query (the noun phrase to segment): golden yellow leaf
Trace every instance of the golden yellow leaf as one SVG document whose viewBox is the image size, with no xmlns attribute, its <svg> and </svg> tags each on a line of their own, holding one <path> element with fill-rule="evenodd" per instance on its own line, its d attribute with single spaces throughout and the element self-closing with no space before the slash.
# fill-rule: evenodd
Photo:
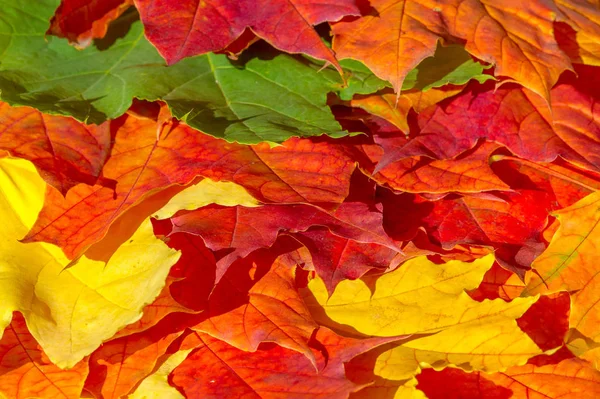
<svg viewBox="0 0 600 399">
<path fill-rule="evenodd" d="M 327 292 L 319 279 L 312 280 L 309 285 L 310 290 L 329 318 L 338 323 L 350 325 L 363 334 L 379 336 L 390 336 L 421 333 L 433 333 L 457 324 L 480 320 L 504 312 L 513 305 L 492 301 L 477 302 L 471 299 L 464 291 L 476 288 L 482 280 L 484 274 L 492 265 L 494 261 L 493 255 L 488 255 L 473 262 L 450 261 L 439 266 L 423 256 L 409 260 L 396 270 L 379 277 L 375 282 L 373 295 L 369 283 L 362 280 L 346 281 L 340 283 L 331 297 L 327 300 Z M 526 303 L 534 302 L 529 298 Z"/>
<path fill-rule="evenodd" d="M 222 181 L 216 182 L 209 179 L 204 179 L 197 184 L 187 188 L 176 195 L 162 208 L 153 215 L 157 218 L 162 219 L 170 217 L 180 210 L 194 210 L 212 203 L 225 206 L 232 206 L 241 205 L 247 207 L 254 207 L 259 206 L 259 202 L 253 197 L 241 186 L 232 182 L 228 182 Z"/>
<path fill-rule="evenodd" d="M 387 379 L 406 379 L 418 373 L 420 368 L 427 368 L 431 367 L 437 370 L 453 365 L 467 371 L 475 370 L 489 372 L 503 371 L 509 367 L 525 364 L 529 358 L 541 354 L 542 350 L 519 328 L 515 321 L 532 303 L 519 301 L 518 305 L 508 309 L 500 315 L 490 318 L 481 323 L 475 322 L 453 326 L 436 334 L 410 341 L 381 354 L 377 360 L 375 367 L 375 374 Z M 504 302 L 498 299 L 493 302 Z"/>
<path fill-rule="evenodd" d="M 406 262 L 398 269 L 380 277 L 372 284 L 359 280 L 341 282 L 329 300 L 320 280 L 310 281 L 309 288 L 330 319 L 337 323 L 350 326 L 359 332 L 370 335 L 388 336 L 410 334 L 431 334 L 423 337 L 415 337 L 380 355 L 375 365 L 375 374 L 389 380 L 403 380 L 412 378 L 422 367 L 432 367 L 438 369 L 451 365 L 467 370 L 498 371 L 512 366 L 525 364 L 528 359 L 541 353 L 541 349 L 518 327 L 516 320 L 536 301 L 538 297 L 518 298 L 508 303 L 500 299 L 478 302 L 470 298 L 464 291 L 477 286 L 494 261 L 492 254 L 471 263 L 454 261 L 439 265 L 432 263 L 423 256 Z"/>
<path fill-rule="evenodd" d="M 159 294 L 170 268 L 179 259 L 179 253 L 169 248 L 159 239 L 154 236 L 151 223 L 148 218 L 126 243 L 116 251 L 107 263 L 91 260 L 84 256 L 72 267 L 64 269 L 70 262 L 57 247 L 44 243 L 23 244 L 17 240 L 24 236 L 33 224 L 41 207 L 46 186 L 30 162 L 18 159 L 2 158 L 0 164 L 0 256 L 0 332 L 9 324 L 13 310 L 20 311 L 25 317 L 29 329 L 52 362 L 61 367 L 71 367 L 123 327 L 138 320 L 142 314 L 142 308 Z"/>
<path fill-rule="evenodd" d="M 184 399 L 184 396 L 174 387 L 169 384 L 168 377 L 171 372 L 184 361 L 193 348 L 181 350 L 169 356 L 167 360 L 153 373 L 145 378 L 131 395 L 126 396 L 129 399 Z"/>
<path fill-rule="evenodd" d="M 418 382 L 414 377 L 408 381 L 403 385 L 399 387 L 394 396 L 394 399 L 427 399 L 427 396 L 421 391 L 416 388 Z"/>
<path fill-rule="evenodd" d="M 600 330 L 598 327 L 600 324 L 600 306 L 599 302 L 600 282 L 600 273 L 596 273 L 588 283 L 579 291 L 575 294 L 571 296 L 571 306 L 569 326 L 576 329 L 581 333 L 597 342 L 600 342 Z"/>
</svg>

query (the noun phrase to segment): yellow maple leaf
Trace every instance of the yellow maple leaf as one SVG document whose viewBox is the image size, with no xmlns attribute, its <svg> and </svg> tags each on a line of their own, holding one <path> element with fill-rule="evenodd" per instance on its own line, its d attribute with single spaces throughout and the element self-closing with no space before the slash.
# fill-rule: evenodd
<svg viewBox="0 0 600 399">
<path fill-rule="evenodd" d="M 424 337 L 415 337 L 380 355 L 376 363 L 375 374 L 390 380 L 404 380 L 416 375 L 422 367 L 441 368 L 452 365 L 468 370 L 496 371 L 523 364 L 530 358 L 543 352 L 520 328 L 515 321 L 536 301 L 538 297 L 520 298 L 507 302 L 499 299 L 476 302 L 464 292 L 477 286 L 494 261 L 493 254 L 470 263 L 455 260 L 438 266 L 424 257 L 419 257 L 405 263 L 399 269 L 379 277 L 372 285 L 360 280 L 342 282 L 328 301 L 325 289 L 318 278 L 310 282 L 309 288 L 329 318 L 334 322 L 351 326 L 357 331 L 368 335 L 387 336 L 410 334 L 431 334 Z M 373 293 L 368 285 L 374 286 Z"/>
<path fill-rule="evenodd" d="M 145 221 L 129 240 L 116 251 L 107 263 L 89 259 L 84 256 L 72 267 L 64 269 L 70 262 L 57 247 L 44 243 L 23 244 L 17 240 L 24 236 L 32 225 L 41 207 L 46 186 L 31 163 L 20 159 L 2 158 L 0 164 L 0 235 L 0 325 L 0 332 L 10 323 L 13 311 L 20 311 L 25 317 L 29 329 L 50 359 L 60 367 L 71 367 L 126 325 L 135 321 L 141 317 L 143 307 L 154 299 L 160 292 L 170 268 L 179 259 L 179 253 L 169 248 L 159 239 L 155 237 L 149 219 Z"/>
<path fill-rule="evenodd" d="M 127 396 L 127 399 L 185 399 L 183 395 L 174 387 L 169 384 L 168 377 L 174 369 L 182 363 L 193 349 L 181 350 L 169 356 L 161 366 L 154 372 L 141 381 L 141 382 L 133 393 Z"/>
<path fill-rule="evenodd" d="M 486 271 L 490 268 L 494 261 L 493 255 L 488 255 L 473 262 L 451 261 L 439 266 L 423 256 L 407 261 L 399 268 L 378 278 L 373 284 L 362 280 L 346 281 L 341 282 L 331 297 L 327 300 L 327 293 L 320 279 L 310 281 L 309 288 L 329 318 L 338 323 L 349 325 L 364 334 L 378 336 L 390 336 L 423 333 L 433 333 L 454 325 L 474 321 L 483 322 L 484 318 L 493 316 L 519 304 L 527 303 L 532 304 L 536 299 L 521 299 L 508 305 L 504 302 L 491 301 L 477 302 L 470 298 L 464 291 L 475 289 L 480 283 Z M 369 284 L 374 286 L 373 294 Z"/>
<path fill-rule="evenodd" d="M 153 215 L 157 218 L 162 219 L 170 217 L 180 210 L 194 210 L 212 203 L 225 206 L 234 206 L 241 205 L 247 207 L 255 207 L 259 206 L 259 202 L 253 197 L 241 186 L 232 182 L 226 182 L 222 181 L 216 182 L 209 179 L 204 179 L 197 184 L 191 186 L 182 191 L 169 200 L 170 201 Z"/>
<path fill-rule="evenodd" d="M 473 322 L 452 327 L 427 337 L 415 339 L 381 354 L 377 360 L 375 367 L 375 374 L 388 379 L 400 379 L 409 378 L 417 374 L 421 368 L 432 368 L 439 370 L 451 365 L 467 371 L 476 370 L 490 372 L 504 370 L 512 366 L 525 364 L 528 359 L 542 353 L 540 349 L 518 326 L 514 319 L 510 315 L 518 317 L 531 305 L 527 303 L 521 303 L 519 307 L 515 307 L 500 316 L 481 324 Z"/>
</svg>

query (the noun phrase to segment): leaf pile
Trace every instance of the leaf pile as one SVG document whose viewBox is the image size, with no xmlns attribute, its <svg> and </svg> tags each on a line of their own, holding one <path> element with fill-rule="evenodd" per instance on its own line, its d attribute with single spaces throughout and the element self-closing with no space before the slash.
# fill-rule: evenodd
<svg viewBox="0 0 600 399">
<path fill-rule="evenodd" d="M 403 0 L 102 0 L 3 0 L 0 15 L 0 392 L 2 398 L 308 398 L 600 398 L 600 229 L 600 3 L 594 0 L 511 1 Z"/>
</svg>

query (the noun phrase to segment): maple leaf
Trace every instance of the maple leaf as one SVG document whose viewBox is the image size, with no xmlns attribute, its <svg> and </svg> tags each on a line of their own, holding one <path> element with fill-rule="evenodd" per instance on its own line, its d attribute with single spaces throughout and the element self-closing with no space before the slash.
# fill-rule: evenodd
<svg viewBox="0 0 600 399">
<path fill-rule="evenodd" d="M 58 36 L 67 38 L 79 48 L 85 48 L 91 43 L 93 39 L 102 38 L 107 32 L 109 23 L 116 19 L 133 4 L 131 0 L 111 0 L 107 1 L 91 0 L 62 0 L 59 7 L 52 19 L 48 33 Z"/>
<path fill-rule="evenodd" d="M 43 0 L 43 4 L 35 10 L 39 18 L 27 19 L 27 12 L 7 12 L 22 7 L 12 0 L 10 6 L 2 10 L 0 16 L 15 28 L 0 39 L 0 48 L 7 49 L 0 56 L 0 86 L 3 100 L 13 105 L 31 105 L 42 111 L 73 116 L 80 120 L 97 123 L 120 116 L 128 109 L 134 97 L 150 100 L 162 99 L 168 103 L 174 115 L 192 126 L 206 133 L 233 141 L 255 143 L 264 141 L 281 142 L 292 136 L 312 136 L 326 134 L 338 137 L 345 134 L 326 105 L 326 94 L 336 90 L 342 83 L 340 77 L 330 73 L 315 73 L 320 67 L 301 58 L 282 54 L 273 54 L 274 58 L 266 60 L 254 57 L 246 62 L 234 64 L 224 55 L 209 54 L 188 59 L 169 68 L 149 42 L 145 40 L 142 23 L 134 22 L 126 35 L 104 51 L 94 47 L 79 51 L 57 38 L 45 39 L 46 23 L 56 5 L 56 0 Z"/>
<path fill-rule="evenodd" d="M 293 237 L 299 241 L 308 249 L 310 260 L 317 274 L 324 282 L 329 293 L 333 293 L 334 289 L 341 281 L 357 279 L 372 269 L 383 271 L 394 268 L 403 261 L 402 254 L 396 250 L 380 244 L 359 242 L 348 238 L 340 237 L 325 228 L 312 228 L 307 231 L 293 234 Z"/>
<path fill-rule="evenodd" d="M 132 323 L 141 317 L 141 308 L 155 298 L 161 290 L 170 267 L 176 262 L 179 255 L 154 236 L 149 219 L 113 255 L 108 263 L 92 260 L 84 256 L 71 269 L 63 270 L 70 263 L 58 248 L 43 243 L 25 244 L 17 241 L 18 237 L 26 232 L 42 205 L 43 191 L 46 186 L 28 161 L 0 157 L 0 176 L 3 190 L 1 195 L 3 224 L 0 233 L 2 237 L 2 256 L 0 262 L 3 278 L 7 283 L 1 292 L 0 328 L 4 329 L 10 322 L 14 310 L 22 312 L 31 332 L 53 363 L 63 367 L 72 366 L 127 324 Z M 92 309 L 105 309 L 97 315 Z"/>
<path fill-rule="evenodd" d="M 248 28 L 281 50 L 292 53 L 303 52 L 315 58 L 326 60 L 340 68 L 332 51 L 322 42 L 312 26 L 327 21 L 336 21 L 347 15 L 361 15 L 354 1 L 344 0 L 334 2 L 285 0 L 255 2 L 246 0 L 239 1 L 225 0 L 205 0 L 165 1 L 158 3 L 148 0 L 136 0 L 135 3 L 140 12 L 147 36 L 168 62 L 172 64 L 186 57 L 224 49 L 242 34 Z M 173 17 L 166 18 L 165 14 Z"/>
<path fill-rule="evenodd" d="M 93 125 L 85 125 L 67 117 L 46 115 L 34 109 L 27 107 L 14 108 L 0 101 L 0 149 L 8 151 L 12 156 L 27 159 L 33 163 L 42 177 L 65 196 L 69 189 L 80 183 L 91 185 L 96 184 L 110 151 L 110 131 L 107 123 L 99 126 Z M 100 183 L 111 186 L 110 182 L 105 181 Z"/>
<path fill-rule="evenodd" d="M 288 141 L 285 145 L 271 149 L 266 143 L 251 147 L 227 142 L 201 134 L 182 124 L 167 125 L 160 138 L 156 137 L 157 122 L 125 116 L 113 123 L 115 139 L 111 157 L 104 166 L 103 176 L 117 181 L 116 191 L 97 185 L 92 187 L 80 185 L 72 189 L 65 198 L 50 190 L 46 192 L 45 204 L 35 225 L 23 241 L 46 241 L 60 246 L 68 257 L 75 258 L 104 236 L 113 222 L 128 209 L 149 195 L 172 186 L 190 184 L 198 174 L 220 180 L 231 180 L 242 184 L 259 199 L 280 202 L 341 202 L 348 190 L 350 176 L 355 167 L 355 161 L 343 150 L 328 144 L 297 140 Z M 294 162 L 288 162 L 289 152 L 296 154 Z M 182 141 L 189 143 L 183 148 L 179 147 Z"/>
<path fill-rule="evenodd" d="M 416 398 L 596 397 L 600 359 L 598 289 L 595 242 L 600 174 L 598 154 L 598 66 L 600 29 L 597 0 L 510 2 L 431 0 L 417 3 L 400 0 L 317 2 L 310 0 L 243 1 L 219 0 L 39 0 L 34 4 L 6 0 L 0 11 L 0 263 L 0 396 L 82 398 L 287 397 Z M 133 3 L 139 9 L 118 16 Z"/>
<path fill-rule="evenodd" d="M 382 215 L 379 211 L 371 209 L 368 205 L 360 202 L 348 202 L 342 204 L 332 215 L 320 208 L 306 204 L 264 205 L 266 206 L 247 208 L 242 206 L 228 207 L 217 205 L 211 205 L 191 212 L 178 214 L 171 218 L 174 233 L 183 232 L 201 236 L 211 251 L 223 253 L 217 261 L 217 271 L 216 280 L 219 281 L 231 264 L 238 259 L 244 257 L 256 249 L 270 247 L 274 243 L 281 231 L 292 233 L 305 231 L 313 226 L 325 226 L 336 235 L 359 242 L 374 243 L 393 249 L 399 249 L 392 239 L 386 234 L 381 225 Z"/>
<path fill-rule="evenodd" d="M 455 0 L 431 1 L 416 3 L 404 0 L 376 0 L 369 3 L 373 9 L 370 14 L 350 22 L 341 22 L 333 25 L 333 48 L 340 58 L 351 58 L 361 60 L 378 76 L 391 82 L 398 93 L 409 71 L 425 58 L 434 54 L 437 42 L 443 38 L 465 42 L 465 49 L 478 58 L 495 66 L 497 75 L 510 77 L 550 101 L 549 91 L 563 71 L 572 68 L 569 58 L 561 50 L 552 32 L 553 22 L 559 12 L 555 4 L 548 2 L 535 2 L 524 8 L 504 5 L 501 13 L 495 5 L 476 0 L 461 2 Z M 534 43 L 523 38 L 523 30 L 537 38 Z M 370 35 L 363 34 L 369 28 Z"/>
<path fill-rule="evenodd" d="M 564 208 L 573 204 L 587 195 L 600 188 L 600 173 L 580 168 L 559 159 L 552 163 L 533 162 L 509 156 L 499 154 L 491 156 L 492 168 L 500 173 L 511 187 L 524 187 L 533 183 L 537 189 L 551 194 L 554 198 L 554 204 L 551 208 L 556 209 Z"/>
<path fill-rule="evenodd" d="M 206 309 L 200 322 L 191 327 L 194 330 L 204 332 L 241 350 L 255 352 L 261 342 L 273 342 L 282 347 L 302 353 L 314 363 L 315 358 L 308 344 L 314 330 L 318 327 L 296 289 L 294 269 L 296 263 L 289 259 L 288 254 L 284 253 L 276 258 L 271 266 L 270 257 L 260 254 L 233 265 L 212 292 Z"/>
<path fill-rule="evenodd" d="M 381 336 L 390 336 L 404 334 L 420 334 L 437 332 L 456 325 L 458 326 L 470 323 L 483 324 L 482 319 L 496 317 L 503 312 L 516 312 L 519 316 L 536 300 L 532 298 L 514 300 L 509 305 L 502 301 L 488 301 L 480 303 L 471 299 L 463 290 L 476 287 L 493 262 L 493 256 L 488 256 L 470 263 L 451 261 L 441 265 L 435 265 L 422 256 L 407 261 L 398 269 L 367 281 L 342 281 L 329 299 L 321 280 L 315 279 L 309 283 L 309 288 L 329 318 L 338 323 L 350 325 L 362 334 Z M 440 335 L 433 335 L 434 339 Z"/>
<path fill-rule="evenodd" d="M 396 239 L 412 239 L 418 228 L 424 227 L 435 242 L 439 242 L 443 249 L 449 250 L 460 244 L 493 246 L 496 250 L 496 259 L 505 267 L 523 277 L 526 270 L 530 268 L 531 262 L 546 248 L 540 233 L 547 224 L 548 211 L 552 209 L 552 198 L 549 193 L 530 188 L 516 191 L 489 195 L 451 196 L 435 201 L 430 201 L 406 194 L 390 196 L 384 200 L 384 216 L 390 235 Z M 410 222 L 397 223 L 406 219 Z M 407 214 L 412 216 L 409 220 Z"/>
<path fill-rule="evenodd" d="M 433 160 L 422 157 L 404 158 L 377 170 L 373 177 L 378 184 L 388 186 L 396 191 L 412 193 L 427 193 L 436 194 L 452 192 L 475 193 L 497 190 L 501 191 L 510 190 L 509 186 L 500 179 L 492 170 L 489 163 L 490 154 L 500 147 L 494 143 L 485 142 L 467 154 L 462 154 L 459 158 L 450 160 Z M 378 162 L 381 156 L 380 151 L 375 151 L 369 155 L 374 162 Z"/>
<path fill-rule="evenodd" d="M 49 397 L 67 399 L 78 399 L 89 371 L 87 361 L 81 361 L 69 370 L 62 370 L 50 361 L 39 347 L 36 341 L 28 330 L 24 319 L 19 313 L 15 313 L 9 326 L 4 332 L 0 345 L 0 395 L 12 398 Z"/>
<path fill-rule="evenodd" d="M 178 329 L 176 323 L 169 319 L 164 319 L 148 330 L 106 342 L 89 357 L 90 374 L 85 384 L 85 388 L 97 397 L 105 399 L 118 399 L 129 393 L 138 383 L 152 371 L 159 358 L 166 352 L 171 343 L 183 333 L 183 329 Z"/>
<path fill-rule="evenodd" d="M 556 365 L 547 365 L 539 367 L 534 365 L 527 365 L 510 368 L 506 372 L 487 375 L 485 377 L 499 386 L 507 387 L 513 391 L 513 395 L 520 397 L 528 397 L 533 399 L 550 397 L 573 398 L 596 398 L 600 389 L 599 382 L 600 372 L 591 367 L 588 363 L 580 359 L 567 359 Z"/>
<path fill-rule="evenodd" d="M 388 156 L 388 162 L 408 156 L 425 155 L 440 159 L 451 158 L 473 147 L 479 138 L 484 138 L 506 145 L 516 156 L 538 162 L 551 162 L 559 156 L 571 162 L 589 169 L 596 169 L 599 164 L 594 149 L 597 144 L 597 134 L 593 133 L 598 129 L 595 117 L 597 110 L 595 106 L 596 91 L 590 88 L 599 82 L 591 68 L 579 66 L 575 70 L 584 80 L 575 79 L 572 75 L 565 76 L 550 92 L 553 106 L 552 115 L 543 100 L 526 89 L 518 88 L 501 87 L 495 92 L 490 91 L 484 86 L 474 86 L 460 95 L 419 114 L 419 134 L 412 140 L 407 141 L 405 145 L 396 149 L 393 154 Z"/>
<path fill-rule="evenodd" d="M 596 256 L 595 239 L 597 232 L 598 221 L 600 217 L 597 204 L 600 198 L 599 192 L 594 192 L 574 204 L 554 213 L 561 223 L 548 248 L 532 263 L 532 269 L 536 271 L 528 273 L 526 293 L 547 292 L 556 292 L 562 289 L 572 291 L 582 289 L 593 280 L 597 272 L 593 260 Z"/>
<path fill-rule="evenodd" d="M 268 398 L 276 398 L 289 391 L 290 386 L 294 387 L 293 394 L 298 395 L 333 398 L 344 398 L 360 387 L 346 379 L 343 364 L 364 351 L 390 341 L 390 339 L 374 338 L 363 340 L 341 337 L 322 326 L 311 341 L 311 347 L 317 360 L 318 371 L 304 355 L 282 348 L 274 344 L 266 345 L 252 353 L 243 352 L 205 334 L 197 334 L 198 346 L 182 364 L 172 372 L 173 383 L 182 390 L 189 399 L 209 395 L 218 396 L 229 395 Z M 206 365 L 201 369 L 197 368 L 197 364 Z"/>
</svg>

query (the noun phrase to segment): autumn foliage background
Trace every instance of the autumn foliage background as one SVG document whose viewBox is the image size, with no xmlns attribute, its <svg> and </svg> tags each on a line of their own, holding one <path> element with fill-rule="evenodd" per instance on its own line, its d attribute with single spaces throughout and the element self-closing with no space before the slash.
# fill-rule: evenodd
<svg viewBox="0 0 600 399">
<path fill-rule="evenodd" d="M 419 0 L 0 0 L 0 326 L 0 398 L 317 398 L 484 399 L 529 398 L 593 399 L 600 397 L 600 228 L 600 3 L 596 0 Z"/>
</svg>

